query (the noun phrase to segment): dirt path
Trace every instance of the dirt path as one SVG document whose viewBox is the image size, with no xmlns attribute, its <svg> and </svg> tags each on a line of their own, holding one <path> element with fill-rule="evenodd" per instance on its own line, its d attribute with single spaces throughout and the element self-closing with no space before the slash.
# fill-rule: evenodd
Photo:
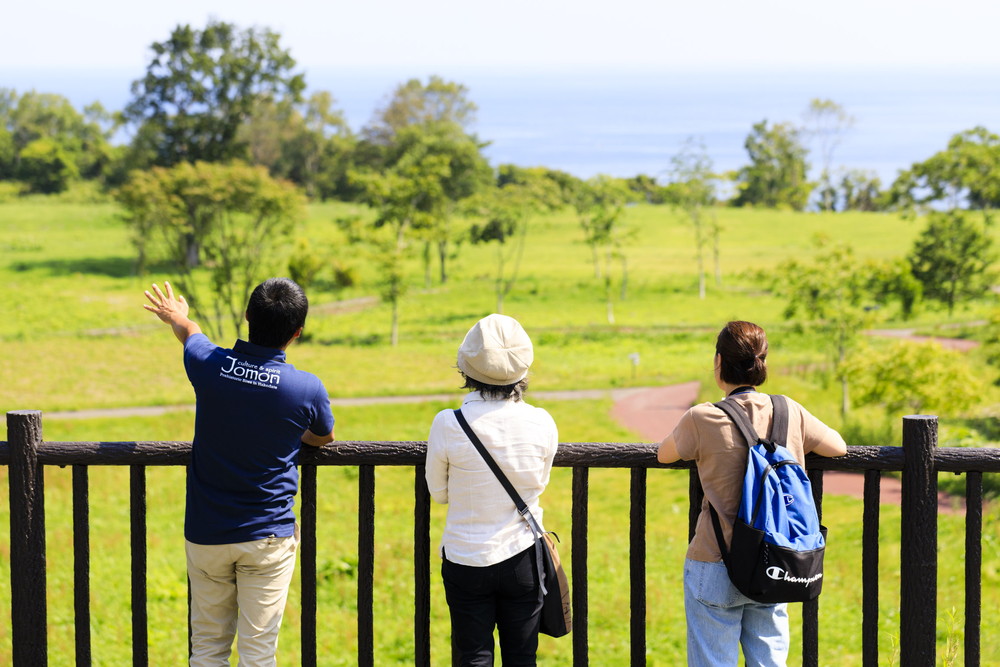
<svg viewBox="0 0 1000 667">
<path fill-rule="evenodd" d="M 646 440 L 655 442 L 660 440 L 671 431 L 685 411 L 697 401 L 701 383 L 696 381 L 677 385 L 636 390 L 616 400 L 611 414 L 620 424 L 642 436 Z M 829 471 L 824 474 L 823 486 L 824 494 L 843 495 L 864 499 L 864 474 L 839 471 Z M 880 482 L 880 500 L 882 504 L 901 504 L 901 484 L 898 478 L 883 475 Z M 952 497 L 944 493 L 938 493 L 939 513 L 964 513 L 964 499 Z"/>
</svg>

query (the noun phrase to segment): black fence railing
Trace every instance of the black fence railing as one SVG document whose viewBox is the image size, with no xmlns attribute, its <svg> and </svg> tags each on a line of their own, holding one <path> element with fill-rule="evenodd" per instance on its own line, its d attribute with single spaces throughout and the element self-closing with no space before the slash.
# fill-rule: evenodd
<svg viewBox="0 0 1000 667">
<path fill-rule="evenodd" d="M 966 473 L 966 531 L 964 647 L 965 665 L 980 665 L 982 537 L 982 473 L 1000 471 L 1000 448 L 937 448 L 937 417 L 904 417 L 902 447 L 850 447 L 847 456 L 834 459 L 810 456 L 807 463 L 815 497 L 822 512 L 824 470 L 850 470 L 864 473 L 862 560 L 862 664 L 878 665 L 878 583 L 880 482 L 883 471 L 902 471 L 900 597 L 899 663 L 907 666 L 934 665 L 936 649 L 937 545 L 937 472 Z M 92 664 L 90 637 L 89 466 L 130 466 L 132 656 L 134 665 L 148 664 L 146 593 L 146 466 L 186 465 L 191 450 L 188 442 L 43 442 L 40 411 L 7 412 L 8 442 L 0 442 L 0 464 L 9 466 L 12 651 L 14 667 L 47 665 L 46 560 L 43 465 L 72 466 L 76 665 Z M 338 442 L 336 448 L 304 449 L 301 459 L 301 661 L 304 666 L 317 664 L 316 621 L 316 466 L 356 466 L 359 470 L 358 584 L 357 589 L 358 665 L 375 665 L 373 599 L 374 577 L 375 474 L 376 466 L 412 466 L 414 470 L 414 665 L 430 666 L 431 575 L 430 498 L 424 480 L 425 442 Z M 696 472 L 688 462 L 663 466 L 655 462 L 655 445 L 603 443 L 561 443 L 554 465 L 573 468 L 571 564 L 574 622 L 572 637 L 574 665 L 588 665 L 588 538 L 589 472 L 591 468 L 630 468 L 630 612 L 629 628 L 631 665 L 646 664 L 646 469 L 663 467 L 689 470 L 689 534 L 693 531 L 702 493 Z M 802 604 L 802 664 L 818 665 L 818 605 L 815 601 Z"/>
</svg>

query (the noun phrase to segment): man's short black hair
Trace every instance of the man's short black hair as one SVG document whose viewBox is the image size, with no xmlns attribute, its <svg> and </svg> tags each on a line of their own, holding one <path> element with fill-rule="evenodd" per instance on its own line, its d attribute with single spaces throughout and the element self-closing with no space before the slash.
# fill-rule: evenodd
<svg viewBox="0 0 1000 667">
<path fill-rule="evenodd" d="M 308 310 L 308 300 L 302 288 L 289 278 L 271 278 L 258 285 L 251 294 L 248 304 L 246 314 L 249 326 L 249 341 L 254 344 L 277 349 L 284 347 L 304 324 Z"/>
</svg>

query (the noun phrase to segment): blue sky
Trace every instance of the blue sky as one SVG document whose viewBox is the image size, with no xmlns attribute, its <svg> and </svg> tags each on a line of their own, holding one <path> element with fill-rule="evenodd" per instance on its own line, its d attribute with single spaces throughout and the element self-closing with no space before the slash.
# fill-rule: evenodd
<svg viewBox="0 0 1000 667">
<path fill-rule="evenodd" d="M 201 28 L 211 19 L 276 30 L 312 90 L 330 90 L 356 131 L 398 82 L 436 74 L 468 85 L 479 108 L 477 131 L 490 142 L 491 160 L 555 166 L 581 175 L 659 173 L 686 136 L 703 137 L 718 169 L 735 168 L 744 158 L 741 141 L 753 123 L 763 119 L 797 121 L 811 97 L 829 97 L 846 106 L 859 122 L 838 152 L 846 165 L 875 169 L 888 181 L 895 171 L 942 148 L 951 134 L 981 123 L 996 131 L 1000 113 L 1000 48 L 996 48 L 1000 2 L 973 0 L 623 0 L 512 0 L 503 3 L 463 0 L 183 0 L 143 3 L 116 0 L 9 0 L 0 15 L 0 87 L 64 94 L 79 108 L 98 99 L 110 110 L 122 108 L 129 98 L 129 83 L 143 75 L 152 42 L 165 40 L 178 23 Z M 601 107 L 611 94 L 621 102 L 613 109 Z"/>
<path fill-rule="evenodd" d="M 462 0 L 336 0 L 324 2 L 295 0 L 178 0 L 144 3 L 119 0 L 36 0 L 5 3 L 0 51 L 0 73 L 41 69 L 141 71 L 151 42 L 164 39 L 178 22 L 201 27 L 211 17 L 247 26 L 265 26 L 277 30 L 303 68 L 494 68 L 527 69 L 584 66 L 685 69 L 738 67 L 887 66 L 934 64 L 959 67 L 1000 67 L 1000 49 L 996 49 L 996 28 L 1000 23 L 1000 3 L 984 0 L 753 0 L 614 0 L 508 0 L 504 3 Z"/>
</svg>

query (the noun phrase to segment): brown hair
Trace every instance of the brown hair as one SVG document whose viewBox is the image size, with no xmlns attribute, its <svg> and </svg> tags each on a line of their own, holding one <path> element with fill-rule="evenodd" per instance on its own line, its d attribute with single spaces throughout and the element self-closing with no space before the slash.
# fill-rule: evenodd
<svg viewBox="0 0 1000 667">
<path fill-rule="evenodd" d="M 767 380 L 766 358 L 768 350 L 767 338 L 763 329 L 757 325 L 747 321 L 730 321 L 719 333 L 716 344 L 716 352 L 720 357 L 720 377 L 724 382 L 735 385 L 759 386 Z"/>
</svg>

